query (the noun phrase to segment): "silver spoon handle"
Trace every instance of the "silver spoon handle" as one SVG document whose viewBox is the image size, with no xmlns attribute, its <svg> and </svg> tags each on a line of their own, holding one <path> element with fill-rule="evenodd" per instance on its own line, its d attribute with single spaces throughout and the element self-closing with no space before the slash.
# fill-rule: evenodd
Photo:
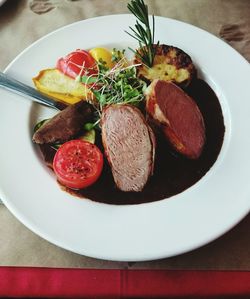
<svg viewBox="0 0 250 299">
<path fill-rule="evenodd" d="M 8 75 L 4 73 L 0 72 L 0 87 L 7 89 L 23 96 L 27 96 L 32 100 L 37 102 L 41 104 L 46 104 L 44 105 L 49 106 L 58 110 L 63 110 L 66 106 L 67 105 L 63 103 L 52 99 L 42 94 L 35 89 L 21 82 L 14 79 Z"/>
</svg>

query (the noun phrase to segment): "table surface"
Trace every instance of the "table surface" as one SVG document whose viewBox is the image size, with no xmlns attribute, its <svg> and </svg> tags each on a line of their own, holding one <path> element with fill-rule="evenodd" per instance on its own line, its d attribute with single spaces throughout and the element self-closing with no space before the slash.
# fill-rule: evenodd
<svg viewBox="0 0 250 299">
<path fill-rule="evenodd" d="M 56 267 L 94 268 L 145 269 L 207 269 L 240 270 L 250 270 L 250 236 L 249 232 L 250 222 L 250 214 L 234 228 L 223 236 L 209 244 L 191 252 L 178 256 L 156 261 L 131 263 L 104 261 L 82 256 L 62 249 L 50 243 L 36 235 L 19 222 L 7 209 L 4 205 L 0 203 L 0 266 L 33 266 Z M 0 71 L 4 69 L 20 52 L 39 38 L 56 29 L 73 22 L 102 15 L 128 13 L 126 0 L 81 0 L 77 1 L 64 0 L 60 1 L 50 0 L 46 1 L 8 0 L 0 9 Z M 177 0 L 145 0 L 151 13 L 180 20 L 202 28 L 224 39 L 250 61 L 250 1 L 246 0 Z"/>
</svg>

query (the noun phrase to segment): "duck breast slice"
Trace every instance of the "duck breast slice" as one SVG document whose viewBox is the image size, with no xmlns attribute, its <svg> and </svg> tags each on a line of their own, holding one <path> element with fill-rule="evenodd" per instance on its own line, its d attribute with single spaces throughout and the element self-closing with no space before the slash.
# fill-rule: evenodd
<svg viewBox="0 0 250 299">
<path fill-rule="evenodd" d="M 154 164 L 155 142 L 155 138 L 153 132 L 146 122 L 144 117 L 140 110 L 133 106 L 129 105 L 111 105 L 103 110 L 101 121 L 102 133 L 102 139 L 106 156 L 111 168 L 114 180 L 118 188 L 123 191 L 132 191 L 137 192 L 142 191 L 153 171 Z"/>
<path fill-rule="evenodd" d="M 174 147 L 176 151 L 191 159 L 197 159 L 201 155 L 205 141 L 205 127 L 203 117 L 195 101 L 189 96 L 179 87 L 172 83 L 161 80 L 154 80 L 149 86 L 146 92 L 146 106 L 147 112 L 156 124 L 162 129 L 170 144 Z"/>
</svg>

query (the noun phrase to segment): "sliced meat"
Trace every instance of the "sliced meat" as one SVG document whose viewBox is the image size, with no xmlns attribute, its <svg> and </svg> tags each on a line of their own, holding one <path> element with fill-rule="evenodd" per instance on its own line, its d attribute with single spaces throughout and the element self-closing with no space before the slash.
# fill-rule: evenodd
<svg viewBox="0 0 250 299">
<path fill-rule="evenodd" d="M 160 126 L 172 146 L 180 153 L 191 159 L 197 159 L 201 154 L 205 141 L 205 127 L 203 117 L 195 101 L 190 97 L 180 88 L 173 83 L 160 80 L 154 80 L 147 89 L 146 94 L 146 108 L 148 113 L 157 125 Z"/>
<path fill-rule="evenodd" d="M 83 124 L 91 120 L 93 110 L 91 105 L 85 101 L 81 101 L 69 106 L 62 111 L 57 114 L 36 131 L 33 136 L 33 141 L 38 144 L 47 144 L 62 143 L 67 141 L 71 139 L 78 134 L 83 127 Z"/>
<path fill-rule="evenodd" d="M 154 132 L 150 126 L 149 125 L 148 123 L 147 125 L 149 132 L 150 137 L 152 145 L 152 160 L 151 175 L 155 174 L 154 173 L 154 166 L 155 158 L 156 142 L 156 138 Z"/>
<path fill-rule="evenodd" d="M 111 105 L 104 109 L 101 120 L 102 132 L 102 139 L 106 155 L 110 165 L 115 183 L 120 190 L 125 191 L 133 191 L 137 192 L 142 191 L 153 171 L 155 147 L 155 138 L 153 132 L 146 122 L 144 117 L 140 110 L 133 106 L 127 105 Z"/>
</svg>

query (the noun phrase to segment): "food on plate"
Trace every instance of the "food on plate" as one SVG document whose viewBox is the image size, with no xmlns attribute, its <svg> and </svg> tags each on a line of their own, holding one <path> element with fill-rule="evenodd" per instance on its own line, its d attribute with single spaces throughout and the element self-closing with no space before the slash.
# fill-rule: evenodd
<svg viewBox="0 0 250 299">
<path fill-rule="evenodd" d="M 87 131 L 85 131 L 81 136 L 80 135 L 78 139 L 84 140 L 89 142 L 93 144 L 95 144 L 96 138 L 96 133 L 95 129 L 91 129 Z"/>
<path fill-rule="evenodd" d="M 136 23 L 134 27 L 129 26 L 131 32 L 126 32 L 131 36 L 138 41 L 139 45 L 139 49 L 135 50 L 131 49 L 142 64 L 144 64 L 149 67 L 152 67 L 154 62 L 156 48 L 159 44 L 159 40 L 155 45 L 154 41 L 155 27 L 155 23 L 154 14 L 152 17 L 152 30 L 151 28 L 149 19 L 148 8 L 145 4 L 143 0 L 132 0 L 127 6 L 131 13 L 137 18 Z"/>
<path fill-rule="evenodd" d="M 78 49 L 73 52 L 70 53 L 64 57 L 60 58 L 57 62 L 56 67 L 59 70 L 64 74 L 72 78 L 76 78 L 79 76 L 83 76 L 94 75 L 98 73 L 98 72 L 95 59 L 92 57 L 88 51 L 80 49 Z"/>
<path fill-rule="evenodd" d="M 44 123 L 41 127 L 36 130 L 33 136 L 33 141 L 38 144 L 55 144 L 59 143 L 60 144 L 74 138 L 81 132 L 83 128 L 83 124 L 89 121 L 92 117 L 93 109 L 91 105 L 85 101 L 81 101 L 77 103 L 69 106 L 57 114 L 52 118 L 48 121 Z"/>
<path fill-rule="evenodd" d="M 117 61 L 114 67 L 111 69 L 106 68 L 105 64 L 99 63 L 99 74 L 91 88 L 91 90 L 95 97 L 95 106 L 97 110 L 101 114 L 104 107 L 108 105 L 115 104 L 130 104 L 138 106 L 144 101 L 144 96 L 143 92 L 146 87 L 146 83 L 139 79 L 136 75 L 136 70 L 134 65 L 127 65 L 127 60 L 123 57 L 120 58 L 118 51 L 116 57 Z"/>
<path fill-rule="evenodd" d="M 155 139 L 154 134 L 139 109 L 131 105 L 111 105 L 103 110 L 101 121 L 102 135 L 102 139 L 106 156 L 110 164 L 114 180 L 118 188 L 123 191 L 133 191 L 137 192 L 142 191 L 149 178 L 153 172 L 155 145 Z"/>
<path fill-rule="evenodd" d="M 65 186 L 74 189 L 78 189 L 85 188 L 91 185 L 98 179 L 101 174 L 103 166 L 103 156 L 101 152 L 98 147 L 93 144 L 86 141 L 80 140 L 72 140 L 63 144 L 57 151 L 54 157 L 53 164 L 53 168 L 59 182 Z"/>
<path fill-rule="evenodd" d="M 114 66 L 114 62 L 112 60 L 112 52 L 105 48 L 101 47 L 98 47 L 91 49 L 89 52 L 91 56 L 95 59 L 95 61 L 99 62 L 100 61 L 104 62 L 105 64 L 108 68 L 112 68 Z"/>
<path fill-rule="evenodd" d="M 85 85 L 69 77 L 64 75 L 63 73 L 56 69 L 46 69 L 39 72 L 37 76 L 32 79 L 37 89 L 43 93 L 57 100 L 59 100 L 69 104 L 73 104 L 82 100 L 90 97 L 91 93 L 88 87 Z"/>
<path fill-rule="evenodd" d="M 33 81 L 38 89 L 50 95 L 60 95 L 58 99 L 68 103 L 68 107 L 49 120 L 42 120 L 35 127 L 33 141 L 39 145 L 46 164 L 53 169 L 59 181 L 66 191 L 78 196 L 108 203 L 125 204 L 139 203 L 163 199 L 178 194 L 196 183 L 210 168 L 216 160 L 221 148 L 225 130 L 222 112 L 218 98 L 207 83 L 197 77 L 195 67 L 189 55 L 177 47 L 154 42 L 154 17 L 151 31 L 147 7 L 142 0 L 132 0 L 128 7 L 137 19 L 134 29 L 130 27 L 133 36 L 139 43 L 138 49 L 133 50 L 134 56 L 130 62 L 124 50 L 98 47 L 86 50 L 76 50 L 58 60 L 55 69 L 41 71 Z"/>
<path fill-rule="evenodd" d="M 192 159 L 197 159 L 201 155 L 205 142 L 205 127 L 203 117 L 195 101 L 180 88 L 173 83 L 162 80 L 156 79 L 149 86 L 146 92 L 146 109 L 148 113 L 154 121 L 162 130 L 169 141 L 176 151 Z"/>
<path fill-rule="evenodd" d="M 137 69 L 137 73 L 138 77 L 143 79 L 150 83 L 155 79 L 166 80 L 164 81 L 172 82 L 180 86 L 185 87 L 190 84 L 190 83 L 196 74 L 196 70 L 194 65 L 189 55 L 182 50 L 176 47 L 163 44 L 159 45 L 154 45 L 155 49 L 154 59 L 153 63 L 151 67 L 141 63 L 140 57 L 136 54 L 134 63 L 138 64 Z M 140 52 L 143 50 L 139 49 L 138 51 Z"/>
<path fill-rule="evenodd" d="M 128 9 L 136 16 L 139 21 L 137 21 L 134 29 L 130 27 L 132 33 L 127 32 L 139 42 L 139 48 L 134 51 L 135 55 L 134 63 L 137 64 L 137 76 L 141 78 L 149 83 L 155 79 L 159 79 L 173 82 L 184 87 L 190 84 L 196 72 L 194 65 L 189 55 L 182 50 L 176 47 L 167 45 L 154 42 L 154 33 L 155 25 L 154 16 L 152 16 L 152 30 L 151 30 L 148 13 L 148 7 L 144 4 L 143 0 L 135 0 L 128 4 Z"/>
</svg>

